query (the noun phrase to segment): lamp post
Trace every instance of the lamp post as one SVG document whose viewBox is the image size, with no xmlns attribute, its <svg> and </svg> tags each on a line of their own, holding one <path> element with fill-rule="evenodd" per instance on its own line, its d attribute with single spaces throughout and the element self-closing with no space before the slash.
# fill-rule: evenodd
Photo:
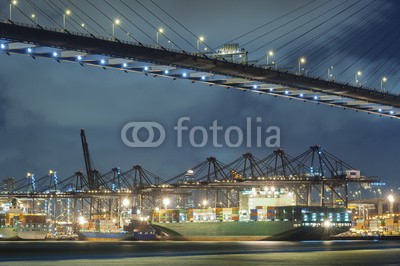
<svg viewBox="0 0 400 266">
<path fill-rule="evenodd" d="M 115 26 L 121 25 L 119 24 L 121 23 L 120 19 L 115 19 L 112 24 L 112 36 L 114 40 L 115 38 Z"/>
<path fill-rule="evenodd" d="M 382 77 L 381 81 L 380 82 L 380 88 L 382 92 L 384 90 L 384 86 L 383 88 L 385 82 L 386 83 L 388 81 L 387 77 Z"/>
<path fill-rule="evenodd" d="M 10 3 L 9 8 L 9 12 L 10 10 L 9 15 L 10 22 L 12 19 L 12 7 L 17 5 L 19 3 L 15 0 L 14 0 Z"/>
<path fill-rule="evenodd" d="M 164 30 L 163 28 L 159 28 L 157 31 L 156 36 L 156 41 L 158 47 L 159 45 L 159 34 L 163 34 Z"/>
<path fill-rule="evenodd" d="M 360 79 L 362 75 L 362 72 L 361 71 L 357 71 L 355 75 L 355 80 L 356 84 L 360 84 Z"/>
<path fill-rule="evenodd" d="M 333 80 L 334 79 L 333 76 L 333 68 L 335 67 L 331 66 L 329 67 L 328 68 L 328 80 Z"/>
<path fill-rule="evenodd" d="M 266 57 L 267 61 L 267 65 L 269 65 L 269 59 L 271 59 L 273 57 L 274 53 L 271 49 L 270 52 L 269 50 Z"/>
<path fill-rule="evenodd" d="M 32 15 L 31 13 L 31 17 L 32 21 L 36 23 L 37 24 L 38 24 L 38 20 L 37 15 L 33 13 Z"/>
<path fill-rule="evenodd" d="M 299 60 L 298 65 L 298 75 L 301 75 L 301 65 L 303 65 L 307 62 L 306 61 L 305 57 L 301 57 Z"/>
<path fill-rule="evenodd" d="M 71 10 L 68 9 L 64 12 L 63 17 L 63 28 L 65 31 L 66 27 L 66 17 L 71 15 Z"/>
<path fill-rule="evenodd" d="M 197 40 L 197 51 L 200 51 L 200 43 L 203 43 L 205 41 L 205 37 L 204 36 L 200 36 Z"/>
</svg>

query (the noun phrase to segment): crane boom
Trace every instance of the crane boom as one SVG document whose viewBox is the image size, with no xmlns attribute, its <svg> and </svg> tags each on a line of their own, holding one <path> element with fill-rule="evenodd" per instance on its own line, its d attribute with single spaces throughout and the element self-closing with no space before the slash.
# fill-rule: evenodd
<svg viewBox="0 0 400 266">
<path fill-rule="evenodd" d="M 81 129 L 81 140 L 82 144 L 83 152 L 85 163 L 87 173 L 89 189 L 95 189 L 95 185 L 94 174 L 91 163 L 89 150 L 87 141 L 86 140 L 85 130 L 83 129 Z"/>
</svg>

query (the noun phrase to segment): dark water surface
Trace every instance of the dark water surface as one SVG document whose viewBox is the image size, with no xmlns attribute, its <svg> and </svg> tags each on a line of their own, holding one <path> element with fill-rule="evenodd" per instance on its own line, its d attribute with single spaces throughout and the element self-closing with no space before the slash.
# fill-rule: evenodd
<svg viewBox="0 0 400 266">
<path fill-rule="evenodd" d="M 45 241 L 31 242 L 1 241 L 0 246 L 0 264 L 5 265 L 132 265 L 264 265 L 289 264 L 304 265 L 308 264 L 323 265 L 372 265 L 385 264 L 400 265 L 400 241 L 324 241 L 290 242 L 257 241 L 239 242 L 178 242 L 174 241 L 160 242 L 96 242 L 74 241 Z"/>
</svg>

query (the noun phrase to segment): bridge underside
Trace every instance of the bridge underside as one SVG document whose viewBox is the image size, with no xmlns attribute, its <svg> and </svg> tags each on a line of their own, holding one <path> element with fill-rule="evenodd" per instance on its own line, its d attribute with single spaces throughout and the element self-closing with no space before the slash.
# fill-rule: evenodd
<svg viewBox="0 0 400 266">
<path fill-rule="evenodd" d="M 207 84 L 239 89 L 256 93 L 282 97 L 360 111 L 395 118 L 400 118 L 400 107 L 399 96 L 371 89 L 364 88 L 308 76 L 298 75 L 289 72 L 212 58 L 202 54 L 190 53 L 183 51 L 168 50 L 162 47 L 152 47 L 137 43 L 122 42 L 117 39 L 105 39 L 89 35 L 75 34 L 70 32 L 31 26 L 6 23 L 0 23 L 0 50 L 9 54 L 16 54 L 27 55 L 35 58 L 39 57 L 48 58 L 59 61 L 67 61 L 104 68 L 111 68 L 129 72 L 136 72 L 151 76 L 160 76 L 175 79 L 186 79 L 193 82 L 199 82 Z"/>
</svg>

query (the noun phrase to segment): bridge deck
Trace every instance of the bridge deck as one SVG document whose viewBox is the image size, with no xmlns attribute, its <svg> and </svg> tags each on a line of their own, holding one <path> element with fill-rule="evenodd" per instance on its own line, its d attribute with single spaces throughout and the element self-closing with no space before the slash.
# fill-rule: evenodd
<svg viewBox="0 0 400 266">
<path fill-rule="evenodd" d="M 400 105 L 399 96 L 375 90 L 302 75 L 298 75 L 289 72 L 211 58 L 204 55 L 171 50 L 134 43 L 122 42 L 116 39 L 107 39 L 86 35 L 27 25 L 4 22 L 0 24 L 0 36 L 1 50 L 10 53 L 23 54 L 35 57 L 44 57 L 51 58 L 61 61 L 69 61 L 101 67 L 116 68 L 128 72 L 136 72 L 173 78 L 179 78 L 216 85 L 241 89 L 260 93 L 335 106 L 396 118 L 400 118 Z"/>
</svg>

